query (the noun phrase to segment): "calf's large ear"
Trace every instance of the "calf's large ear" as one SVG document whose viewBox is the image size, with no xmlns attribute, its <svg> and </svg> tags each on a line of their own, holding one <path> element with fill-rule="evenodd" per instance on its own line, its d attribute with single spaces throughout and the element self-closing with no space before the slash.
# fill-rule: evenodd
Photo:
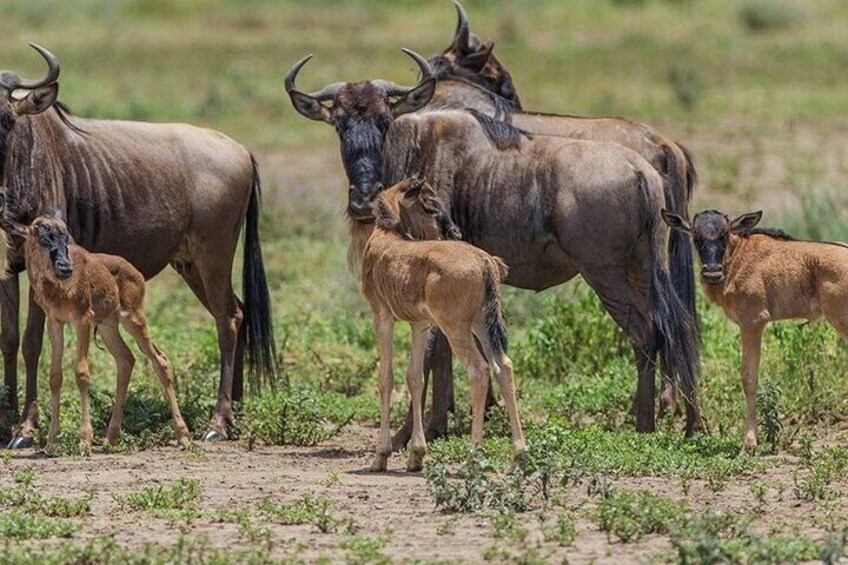
<svg viewBox="0 0 848 565">
<path fill-rule="evenodd" d="M 762 217 L 762 211 L 743 214 L 732 221 L 730 225 L 730 231 L 733 233 L 750 231 L 759 223 Z"/>
<path fill-rule="evenodd" d="M 58 83 L 52 83 L 52 84 L 34 89 L 30 91 L 21 99 L 13 99 L 14 110 L 17 115 L 34 114 L 38 114 L 43 112 L 50 108 L 55 102 L 58 96 Z"/>
<path fill-rule="evenodd" d="M 663 220 L 670 228 L 679 230 L 688 233 L 692 233 L 691 227 L 687 220 L 681 216 L 662 208 L 661 215 Z"/>
</svg>

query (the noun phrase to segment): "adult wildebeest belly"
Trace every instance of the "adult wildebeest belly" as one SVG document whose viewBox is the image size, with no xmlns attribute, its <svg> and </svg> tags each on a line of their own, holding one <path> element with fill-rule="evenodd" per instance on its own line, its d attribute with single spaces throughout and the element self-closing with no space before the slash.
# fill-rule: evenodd
<svg viewBox="0 0 848 565">
<path fill-rule="evenodd" d="M 472 159 L 459 171 L 452 200 L 454 214 L 465 239 L 488 252 L 502 258 L 510 269 L 505 283 L 522 288 L 540 290 L 566 282 L 587 266 L 617 265 L 632 253 L 644 227 L 641 222 L 634 222 L 632 216 L 638 217 L 645 195 L 641 193 L 638 175 L 659 176 L 639 155 L 623 147 L 615 154 L 593 151 L 595 145 L 589 142 L 551 140 L 527 150 L 503 151 L 488 159 Z M 661 197 L 661 193 L 646 195 L 650 198 Z"/>
</svg>

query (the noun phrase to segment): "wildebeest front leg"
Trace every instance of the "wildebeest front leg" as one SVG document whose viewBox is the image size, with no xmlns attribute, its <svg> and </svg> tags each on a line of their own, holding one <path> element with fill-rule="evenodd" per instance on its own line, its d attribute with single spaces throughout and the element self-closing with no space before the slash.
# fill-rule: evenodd
<svg viewBox="0 0 848 565">
<path fill-rule="evenodd" d="M 7 280 L 0 282 L 0 346 L 4 359 L 4 388 L 3 401 L 0 405 L 0 436 L 4 441 L 12 437 L 12 429 L 18 419 L 17 376 L 17 357 L 19 346 L 19 282 L 17 274 L 11 274 Z M 9 444 L 9 448 L 14 447 L 14 439 Z"/>
<path fill-rule="evenodd" d="M 746 431 L 744 439 L 744 451 L 753 451 L 758 444 L 756 406 L 756 396 L 758 380 L 758 372 L 762 335 L 764 327 L 760 324 L 752 327 L 745 327 L 741 328 L 742 348 L 742 381 L 746 404 Z"/>
<path fill-rule="evenodd" d="M 20 424 L 16 435 L 20 438 L 18 442 L 18 447 L 27 447 L 32 445 L 39 418 L 39 409 L 37 401 L 37 383 L 39 360 L 43 344 L 43 339 L 45 324 L 45 313 L 37 303 L 33 292 L 31 289 L 29 293 L 27 322 L 23 340 L 23 352 L 26 374 L 25 401 Z"/>
</svg>

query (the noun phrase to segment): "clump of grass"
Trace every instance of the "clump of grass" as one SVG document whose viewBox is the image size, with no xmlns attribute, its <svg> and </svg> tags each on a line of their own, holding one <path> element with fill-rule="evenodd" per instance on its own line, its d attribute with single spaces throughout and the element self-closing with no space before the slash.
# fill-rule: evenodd
<svg viewBox="0 0 848 565">
<path fill-rule="evenodd" d="M 693 66 L 681 63 L 675 63 L 669 67 L 668 76 L 668 82 L 672 89 L 679 103 L 687 110 L 692 109 L 696 104 L 701 94 L 703 87 L 703 82 L 699 73 Z"/>
<path fill-rule="evenodd" d="M 59 497 L 46 497 L 38 492 L 35 487 L 35 473 L 27 468 L 13 473 L 13 480 L 16 484 L 15 488 L 0 489 L 0 508 L 5 507 L 27 514 L 33 514 L 48 517 L 56 517 L 65 518 L 79 516 L 90 512 L 90 503 L 94 494 L 90 493 L 84 498 L 75 500 Z"/>
<path fill-rule="evenodd" d="M 607 538 L 614 537 L 623 542 L 635 541 L 650 533 L 668 534 L 678 523 L 682 522 L 685 508 L 682 504 L 656 496 L 646 491 L 636 493 L 614 490 L 601 500 L 592 515 L 601 530 L 607 533 Z"/>
<path fill-rule="evenodd" d="M 145 511 L 155 515 L 161 515 L 166 514 L 170 511 L 179 511 L 185 509 L 191 509 L 203 493 L 198 480 L 186 478 L 181 478 L 171 484 L 147 487 L 140 491 L 130 493 L 124 497 L 115 497 L 118 502 L 130 509 L 136 511 Z"/>
<path fill-rule="evenodd" d="M 322 396 L 312 389 L 294 386 L 287 386 L 275 391 L 270 391 L 257 397 L 248 399 L 244 407 L 244 417 L 241 427 L 242 433 L 271 445 L 291 445 L 312 446 L 336 436 L 352 418 L 351 414 L 342 420 L 332 419 L 335 415 Z"/>
<path fill-rule="evenodd" d="M 324 534 L 335 530 L 342 521 L 334 518 L 331 513 L 332 501 L 325 495 L 315 496 L 309 493 L 304 493 L 294 501 L 286 503 L 279 503 L 267 498 L 260 501 L 256 507 L 263 517 L 283 525 L 296 525 L 311 524 Z"/>
<path fill-rule="evenodd" d="M 763 438 L 767 447 L 768 453 L 773 454 L 777 452 L 782 427 L 782 422 L 780 413 L 781 393 L 779 386 L 770 380 L 760 384 L 757 394 L 756 401 L 759 417 L 759 425 L 763 432 Z"/>
<path fill-rule="evenodd" d="M 786 0 L 750 0 L 739 10 L 739 18 L 744 27 L 752 32 L 763 32 L 792 27 L 801 23 L 806 18 L 806 12 L 800 4 Z"/>
<path fill-rule="evenodd" d="M 78 529 L 77 525 L 68 520 L 43 517 L 20 511 L 16 510 L 0 514 L 0 538 L 9 539 L 43 539 L 53 537 L 69 537 Z"/>
</svg>

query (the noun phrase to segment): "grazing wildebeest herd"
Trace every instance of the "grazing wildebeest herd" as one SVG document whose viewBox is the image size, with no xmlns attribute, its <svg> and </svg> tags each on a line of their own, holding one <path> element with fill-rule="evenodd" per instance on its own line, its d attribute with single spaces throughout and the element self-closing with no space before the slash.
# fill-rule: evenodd
<svg viewBox="0 0 848 565">
<path fill-rule="evenodd" d="M 532 112 L 523 108 L 511 74 L 488 44 L 471 32 L 466 11 L 456 2 L 458 21 L 450 46 L 430 59 L 403 48 L 421 73 L 415 85 L 403 86 L 382 79 L 333 83 L 311 93 L 296 84 L 312 55 L 301 58 L 285 73 L 284 88 L 296 112 L 333 126 L 338 136 L 347 183 L 348 261 L 373 312 L 379 354 L 380 434 L 372 471 L 385 471 L 392 450 L 407 446 L 409 471 L 421 470 L 427 440 L 444 435 L 453 401 L 452 353 L 456 354 L 472 380 L 472 443 L 481 441 L 491 379 L 497 380 L 508 415 L 516 463 L 525 449 L 499 295 L 499 283 L 539 291 L 582 276 L 632 347 L 638 381 L 632 407 L 639 432 L 655 430 L 657 368 L 664 379 L 659 411 L 685 411 L 687 437 L 705 428 L 698 406 L 699 332 L 691 235 L 701 263 L 701 280 L 706 296 L 742 328 L 742 376 L 746 405 L 745 449 L 757 446 L 755 403 L 760 344 L 764 327 L 770 320 L 824 317 L 844 335 L 848 330 L 844 300 L 848 252 L 842 243 L 797 241 L 778 230 L 756 229 L 761 213 L 746 214 L 732 221 L 717 210 L 688 214 L 698 175 L 688 149 L 647 125 L 625 119 Z M 88 351 L 92 333 L 98 331 L 117 364 L 117 394 L 105 442 L 117 442 L 134 359 L 119 333 L 123 326 L 153 363 L 166 392 L 180 446 L 189 444 L 189 431 L 180 414 L 170 363 L 148 333 L 144 308 L 145 281 L 172 265 L 215 321 L 220 358 L 217 402 L 206 429 L 194 430 L 202 440 L 228 439 L 234 419 L 233 402 L 243 398 L 245 353 L 250 390 L 274 385 L 276 369 L 270 299 L 259 239 L 260 178 L 256 161 L 247 149 L 221 133 L 188 125 L 87 119 L 72 115 L 59 100 L 59 57 L 39 45 L 32 45 L 48 64 L 45 78 L 28 81 L 12 71 L 0 71 L 0 150 L 5 279 L 0 284 L 0 349 L 3 353 L 7 408 L 0 421 L 0 433 L 10 437 L 9 448 L 32 447 L 38 422 L 37 371 L 46 319 L 52 348 L 49 451 L 57 435 L 64 323 L 72 324 L 77 334 L 76 376 L 82 400 L 81 444 L 86 452 L 91 446 Z M 393 384 L 392 331 L 397 320 L 412 324 L 412 352 L 406 379 L 411 401 L 405 426 L 392 439 L 389 414 Z M 18 403 L 19 276 L 25 269 L 31 284 L 22 343 L 26 380 L 23 406 Z M 235 296 L 231 269 L 242 229 L 244 233 L 243 298 Z M 425 422 L 425 399 L 429 374 L 433 375 L 433 403 Z"/>
</svg>

